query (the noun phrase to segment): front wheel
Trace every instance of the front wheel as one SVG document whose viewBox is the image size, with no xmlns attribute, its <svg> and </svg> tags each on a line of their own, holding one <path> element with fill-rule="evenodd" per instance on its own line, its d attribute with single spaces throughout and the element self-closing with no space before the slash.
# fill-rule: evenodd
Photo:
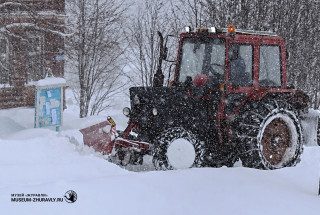
<svg viewBox="0 0 320 215">
<path fill-rule="evenodd" d="M 198 139 L 196 135 L 182 128 L 170 128 L 159 135 L 156 139 L 154 144 L 153 155 L 153 163 L 156 169 L 159 170 L 184 169 L 192 167 L 198 167 L 202 166 L 202 150 L 201 143 Z"/>
</svg>

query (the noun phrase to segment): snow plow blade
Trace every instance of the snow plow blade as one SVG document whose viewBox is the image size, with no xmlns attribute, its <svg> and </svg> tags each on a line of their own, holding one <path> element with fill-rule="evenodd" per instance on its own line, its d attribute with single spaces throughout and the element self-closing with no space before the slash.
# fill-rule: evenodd
<svg viewBox="0 0 320 215">
<path fill-rule="evenodd" d="M 121 162 L 115 162 L 123 164 L 126 162 L 122 161 L 126 158 L 129 158 L 128 163 L 130 161 L 133 154 L 139 154 L 144 155 L 148 151 L 149 147 L 149 143 L 136 141 L 127 139 L 129 132 L 125 131 L 121 138 L 116 131 L 116 124 L 110 116 L 108 116 L 106 121 L 102 122 L 80 130 L 83 136 L 83 140 L 84 144 L 92 148 L 96 151 L 101 153 L 104 155 L 110 155 L 111 161 L 116 159 L 112 159 L 112 156 Z"/>
<path fill-rule="evenodd" d="M 100 152 L 104 155 L 108 155 L 112 152 L 114 145 L 115 126 L 110 122 L 108 116 L 108 120 L 102 122 L 80 130 L 80 131 L 83 135 L 83 140 L 85 145 L 91 147 L 96 151 Z M 113 121 L 111 117 L 110 118 Z"/>
</svg>

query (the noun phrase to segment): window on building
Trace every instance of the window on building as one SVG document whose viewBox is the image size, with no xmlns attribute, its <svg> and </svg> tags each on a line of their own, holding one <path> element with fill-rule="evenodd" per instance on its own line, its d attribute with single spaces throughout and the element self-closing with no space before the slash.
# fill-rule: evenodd
<svg viewBox="0 0 320 215">
<path fill-rule="evenodd" d="M 280 47 L 275 45 L 263 45 L 261 46 L 260 47 L 260 62 L 259 81 L 259 85 L 265 87 L 277 87 L 281 86 L 281 68 Z"/>
<path fill-rule="evenodd" d="M 10 80 L 10 73 L 8 59 L 9 61 L 8 44 L 8 43 L 6 39 L 2 38 L 0 38 L 0 84 L 9 84 Z"/>
<path fill-rule="evenodd" d="M 26 40 L 28 40 L 26 52 L 27 54 L 26 58 L 27 78 L 27 83 L 31 82 L 32 81 L 37 81 L 43 78 L 44 78 L 43 53 L 42 42 L 42 41 L 40 37 L 31 37 Z"/>
</svg>

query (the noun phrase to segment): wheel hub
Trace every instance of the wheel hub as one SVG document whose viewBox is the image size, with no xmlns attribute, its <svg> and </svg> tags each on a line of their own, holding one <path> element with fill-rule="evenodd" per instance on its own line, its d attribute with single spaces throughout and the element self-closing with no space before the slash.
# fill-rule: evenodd
<svg viewBox="0 0 320 215">
<path fill-rule="evenodd" d="M 196 155 L 194 147 L 188 140 L 181 138 L 180 138 L 173 141 L 168 148 L 167 153 L 168 160 L 174 169 L 183 169 L 190 168 L 193 164 L 195 160 Z"/>
<path fill-rule="evenodd" d="M 268 161 L 271 165 L 276 165 L 280 163 L 281 162 L 286 151 L 290 146 L 291 140 L 291 136 L 292 136 L 289 128 L 286 122 L 280 118 L 275 118 L 267 125 L 264 131 L 263 136 L 261 141 L 262 149 L 262 153 L 263 155 Z"/>
</svg>

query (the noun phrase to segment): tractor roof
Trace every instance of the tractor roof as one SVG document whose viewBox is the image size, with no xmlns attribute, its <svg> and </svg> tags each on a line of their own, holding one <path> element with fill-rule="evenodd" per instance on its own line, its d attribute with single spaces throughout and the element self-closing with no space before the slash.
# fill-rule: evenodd
<svg viewBox="0 0 320 215">
<path fill-rule="evenodd" d="M 256 31 L 252 30 L 236 29 L 234 25 L 230 25 L 229 28 L 218 28 L 214 27 L 206 28 L 196 28 L 192 31 L 190 27 L 185 27 L 185 29 L 186 33 L 195 34 L 200 33 L 217 34 L 221 33 L 238 34 L 244 34 L 253 35 L 272 36 L 278 36 L 276 33 L 268 31 Z"/>
</svg>

